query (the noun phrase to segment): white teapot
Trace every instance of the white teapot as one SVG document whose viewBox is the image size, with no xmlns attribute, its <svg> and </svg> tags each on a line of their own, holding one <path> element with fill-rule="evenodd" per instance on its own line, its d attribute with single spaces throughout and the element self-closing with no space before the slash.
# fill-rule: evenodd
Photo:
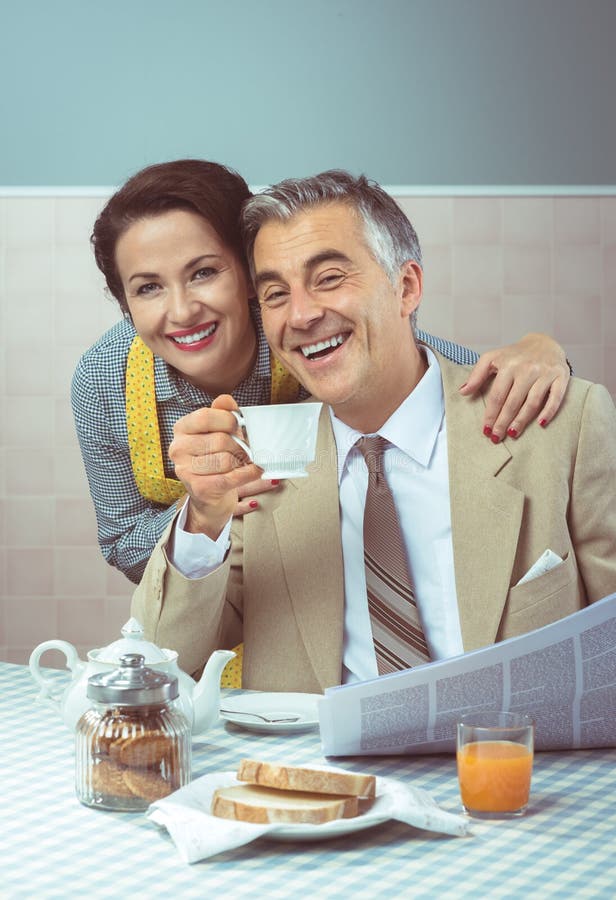
<svg viewBox="0 0 616 900">
<path fill-rule="evenodd" d="M 91 705 L 86 695 L 87 681 L 90 676 L 100 672 L 110 671 L 118 666 L 122 655 L 128 653 L 138 653 L 143 655 L 147 666 L 177 677 L 180 694 L 178 702 L 185 716 L 192 725 L 193 734 L 203 733 L 218 721 L 220 704 L 220 677 L 225 664 L 236 655 L 233 651 L 223 650 L 214 651 L 207 662 L 200 680 L 196 682 L 177 665 L 178 652 L 167 649 L 161 649 L 144 639 L 143 628 L 136 619 L 132 618 L 120 629 L 123 637 L 104 648 L 89 650 L 87 663 L 79 659 L 76 648 L 70 643 L 60 640 L 50 640 L 42 643 L 35 648 L 30 656 L 29 665 L 32 676 L 41 688 L 37 699 L 48 701 L 58 708 L 66 725 L 73 730 L 83 712 Z M 58 680 L 43 673 L 39 662 L 41 655 L 49 649 L 59 649 L 66 657 L 66 667 L 73 673 L 69 684 L 58 697 Z"/>
</svg>

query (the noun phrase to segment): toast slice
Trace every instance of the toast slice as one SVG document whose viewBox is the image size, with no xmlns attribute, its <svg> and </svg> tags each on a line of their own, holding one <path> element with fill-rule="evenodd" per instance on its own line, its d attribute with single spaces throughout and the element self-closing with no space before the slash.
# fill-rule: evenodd
<svg viewBox="0 0 616 900">
<path fill-rule="evenodd" d="M 376 782 L 375 776 L 350 772 L 335 772 L 314 768 L 300 767 L 260 762 L 244 758 L 240 763 L 237 775 L 239 781 L 287 791 L 300 791 L 339 796 L 352 796 L 370 799 L 375 798 Z"/>
<path fill-rule="evenodd" d="M 217 789 L 213 794 L 211 811 L 213 815 L 227 819 L 239 820 L 256 824 L 283 823 L 322 824 L 336 819 L 356 817 L 359 812 L 357 797 L 332 796 L 298 791 L 285 791 L 259 786 L 245 784 L 236 786 Z"/>
</svg>

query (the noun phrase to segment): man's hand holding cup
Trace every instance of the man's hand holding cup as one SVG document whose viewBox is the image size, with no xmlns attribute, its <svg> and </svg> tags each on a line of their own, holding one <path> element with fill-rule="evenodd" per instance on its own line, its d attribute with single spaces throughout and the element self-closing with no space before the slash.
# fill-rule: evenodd
<svg viewBox="0 0 616 900">
<path fill-rule="evenodd" d="M 174 438 L 169 449 L 169 455 L 174 465 L 177 478 L 183 483 L 190 498 L 184 529 L 195 534 L 201 532 L 216 540 L 238 505 L 238 489 L 260 477 L 263 471 L 248 459 L 247 455 L 231 434 L 240 434 L 238 423 L 231 410 L 239 410 L 231 395 L 222 395 L 214 400 L 210 408 L 202 408 L 181 418 L 174 427 Z"/>
</svg>

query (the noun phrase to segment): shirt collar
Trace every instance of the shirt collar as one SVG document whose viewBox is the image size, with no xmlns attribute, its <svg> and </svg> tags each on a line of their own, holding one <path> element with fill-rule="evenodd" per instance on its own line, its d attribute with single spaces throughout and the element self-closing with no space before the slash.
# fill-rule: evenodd
<svg viewBox="0 0 616 900">
<path fill-rule="evenodd" d="M 161 357 L 154 355 L 154 371 L 156 390 L 156 397 L 158 401 L 165 401 L 176 397 L 178 394 L 176 383 L 177 373 Z"/>
<path fill-rule="evenodd" d="M 438 361 L 429 347 L 422 345 L 420 347 L 427 359 L 428 367 L 421 380 L 380 429 L 378 433 L 426 469 L 430 463 L 444 416 L 444 397 L 441 375 Z M 349 454 L 362 433 L 350 427 L 337 418 L 330 407 L 330 416 L 337 448 L 338 466 L 338 476 L 340 481 Z"/>
</svg>

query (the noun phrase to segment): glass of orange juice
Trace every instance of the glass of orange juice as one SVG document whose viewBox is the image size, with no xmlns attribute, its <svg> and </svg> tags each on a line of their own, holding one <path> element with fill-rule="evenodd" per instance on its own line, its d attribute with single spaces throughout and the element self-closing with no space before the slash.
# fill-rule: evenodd
<svg viewBox="0 0 616 900">
<path fill-rule="evenodd" d="M 457 765 L 461 799 L 466 814 L 479 818 L 507 818 L 523 815 L 526 810 L 529 798 L 533 760 L 534 723 L 528 715 L 498 711 L 480 711 L 460 717 L 457 726 Z"/>
</svg>

